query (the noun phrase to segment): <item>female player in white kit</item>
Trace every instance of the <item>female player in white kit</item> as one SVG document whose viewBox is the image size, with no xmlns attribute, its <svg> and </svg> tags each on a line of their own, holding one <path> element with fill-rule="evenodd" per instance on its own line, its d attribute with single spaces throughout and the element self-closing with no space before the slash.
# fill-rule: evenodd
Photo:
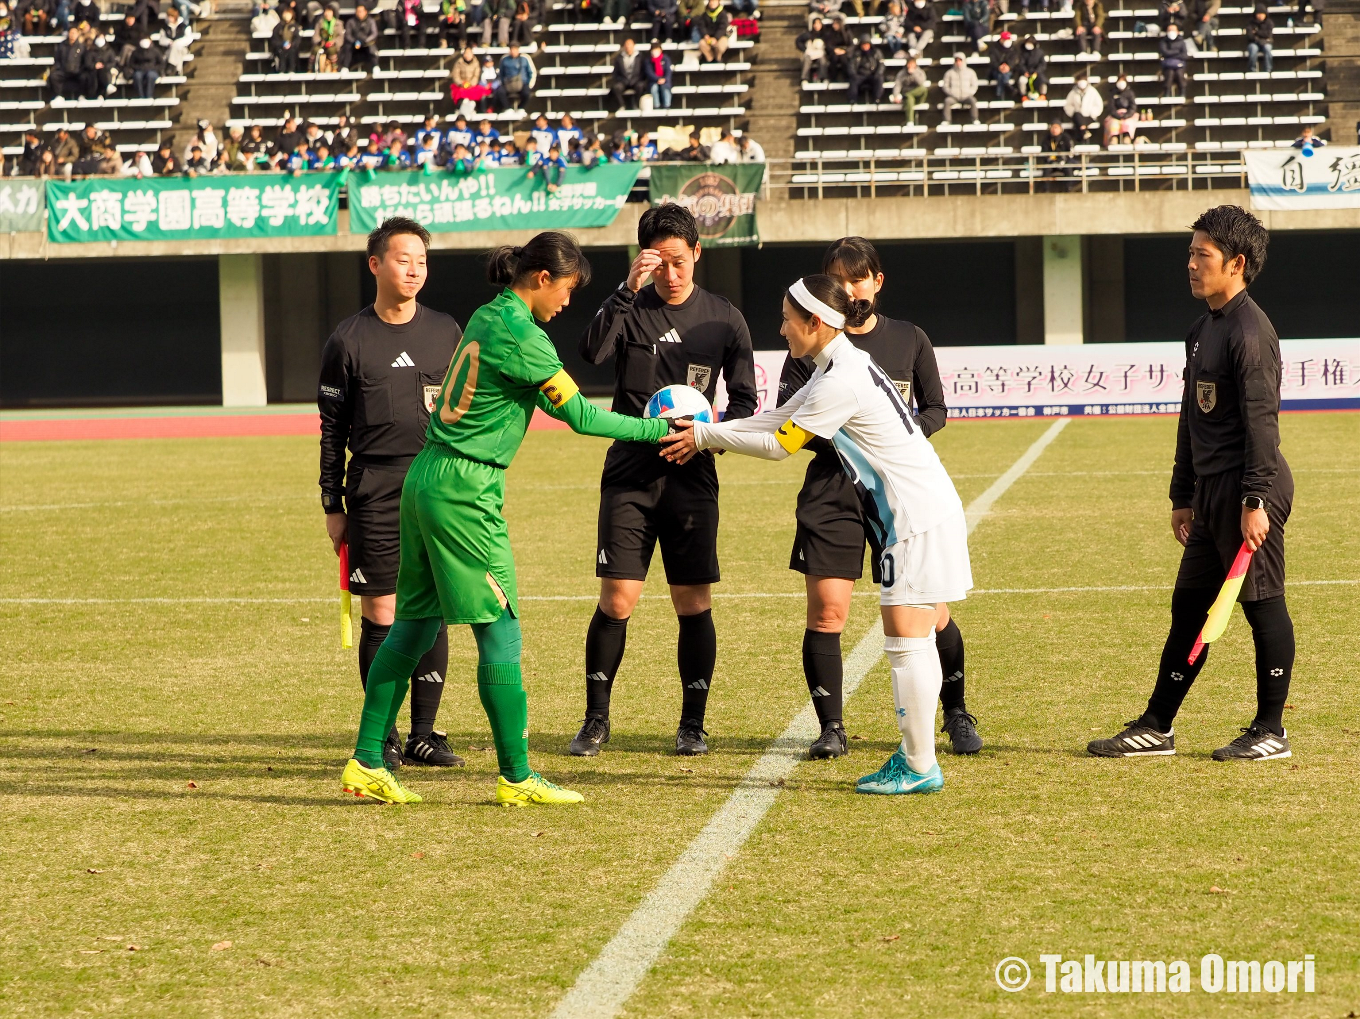
<svg viewBox="0 0 1360 1019">
<path fill-rule="evenodd" d="M 943 679 L 934 643 L 938 604 L 964 599 L 972 584 L 963 505 L 939 458 L 913 418 L 898 390 L 879 366 L 843 334 L 846 317 L 855 307 L 840 282 L 827 275 L 812 275 L 795 282 L 784 295 L 782 332 L 794 357 L 812 356 L 817 368 L 807 383 L 780 408 L 724 424 L 677 422 L 677 430 L 664 438 L 662 455 L 683 463 L 702 449 L 719 448 L 771 460 L 785 459 L 816 436 L 831 440 L 863 504 L 866 520 L 882 550 L 880 600 L 901 744 L 879 771 L 858 780 L 857 792 L 884 794 L 932 792 L 944 786 L 934 749 L 935 707 Z"/>
</svg>

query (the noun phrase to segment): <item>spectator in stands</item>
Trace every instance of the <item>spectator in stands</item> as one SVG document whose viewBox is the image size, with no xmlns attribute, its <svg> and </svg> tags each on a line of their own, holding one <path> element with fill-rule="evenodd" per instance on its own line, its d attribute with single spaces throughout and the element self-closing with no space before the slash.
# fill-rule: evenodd
<svg viewBox="0 0 1360 1019">
<path fill-rule="evenodd" d="M 699 22 L 702 17 L 706 0 L 679 0 L 678 11 L 678 21 L 675 36 L 675 41 L 687 41 L 698 43 L 700 35 Z"/>
<path fill-rule="evenodd" d="M 493 27 L 499 45 L 505 48 L 509 43 L 509 35 L 510 23 L 514 15 L 516 0 L 486 0 L 487 15 L 482 26 L 482 47 L 491 46 Z"/>
<path fill-rule="evenodd" d="M 1184 97 L 1185 87 L 1185 68 L 1189 57 L 1187 43 L 1180 35 L 1178 27 L 1173 21 L 1168 27 L 1165 35 L 1158 42 L 1161 72 L 1163 79 L 1163 97 L 1179 96 Z"/>
<path fill-rule="evenodd" d="M 802 53 L 801 81 L 818 82 L 828 79 L 829 71 L 826 43 L 822 36 L 823 22 L 822 17 L 814 17 L 809 28 L 795 38 L 795 48 Z"/>
<path fill-rule="evenodd" d="M 241 146 L 241 154 L 247 171 L 253 171 L 261 165 L 261 161 L 267 156 L 268 144 L 263 136 L 261 126 L 257 125 L 251 125 Z"/>
<path fill-rule="evenodd" d="M 882 56 L 873 45 L 870 37 L 866 34 L 859 39 L 858 43 L 850 57 L 848 69 L 849 91 L 849 100 L 851 104 L 861 103 L 877 104 L 882 101 L 884 86 L 884 71 L 885 67 Z"/>
<path fill-rule="evenodd" d="M 535 24 L 532 7 L 529 0 L 517 0 L 515 13 L 510 25 L 510 40 L 519 42 L 521 46 L 530 46 L 533 42 L 533 31 Z"/>
<path fill-rule="evenodd" d="M 1139 116 L 1139 106 L 1132 88 L 1125 75 L 1121 74 L 1109 98 L 1105 112 L 1103 139 L 1103 143 L 1107 148 L 1116 140 L 1124 136 L 1133 141 Z"/>
<path fill-rule="evenodd" d="M 103 34 L 96 34 L 91 45 L 86 48 L 83 58 L 82 70 L 83 78 L 81 93 L 84 98 L 93 99 L 112 93 L 111 76 L 115 63 L 114 53 Z"/>
<path fill-rule="evenodd" d="M 59 126 L 51 145 L 55 169 L 57 173 L 63 174 L 69 179 L 73 171 L 73 165 L 80 157 L 80 151 L 79 146 L 66 127 Z"/>
<path fill-rule="evenodd" d="M 576 124 L 570 114 L 563 114 L 556 132 L 557 140 L 560 145 L 569 147 L 571 141 L 575 140 L 584 144 L 586 140 L 583 132 Z"/>
<path fill-rule="evenodd" d="M 429 48 L 428 33 L 422 21 L 422 0 L 398 0 L 395 15 L 397 33 L 402 49 L 412 49 L 413 39 L 420 48 Z"/>
<path fill-rule="evenodd" d="M 827 18 L 840 12 L 842 5 L 842 0 L 809 0 L 809 25 L 813 16 L 820 16 Z"/>
<path fill-rule="evenodd" d="M 32 36 L 46 34 L 53 20 L 55 4 L 49 0 L 21 0 L 13 9 L 13 19 L 22 24 L 22 34 Z"/>
<path fill-rule="evenodd" d="M 340 67 L 346 70 L 353 69 L 361 65 L 372 71 L 376 60 L 375 48 L 379 38 L 379 28 L 376 20 L 370 16 L 367 6 L 360 2 L 356 7 L 355 14 L 346 24 L 340 55 Z"/>
<path fill-rule="evenodd" d="M 466 10 L 465 0 L 441 0 L 437 29 L 439 37 L 439 48 L 447 48 L 454 47 L 460 49 L 466 44 L 469 26 Z"/>
<path fill-rule="evenodd" d="M 567 164 L 558 145 L 554 143 L 549 148 L 548 153 L 535 161 L 530 167 L 529 178 L 541 177 L 545 181 L 546 189 L 550 192 L 557 192 L 564 177 Z"/>
<path fill-rule="evenodd" d="M 739 17 L 747 19 L 756 19 L 760 18 L 759 9 L 759 0 L 731 0 L 731 6 L 734 18 Z M 871 4 L 877 5 L 878 0 L 871 0 Z"/>
<path fill-rule="evenodd" d="M 1003 31 L 989 53 L 990 75 L 994 85 L 996 99 L 1003 100 L 1010 98 L 1018 91 L 1017 86 L 1018 67 L 1021 52 L 1012 33 Z"/>
<path fill-rule="evenodd" d="M 423 124 L 415 133 L 416 145 L 423 148 L 426 138 L 432 138 L 437 152 L 443 147 L 444 133 L 438 126 L 439 119 L 437 114 L 431 113 L 424 118 Z"/>
<path fill-rule="evenodd" d="M 1257 5 L 1252 18 L 1246 28 L 1248 70 L 1253 73 L 1257 72 L 1260 59 L 1264 56 L 1264 70 L 1269 75 L 1273 70 L 1273 54 L 1272 49 L 1274 25 L 1266 7 Z"/>
<path fill-rule="evenodd" d="M 672 101 L 673 73 L 673 65 L 671 59 L 664 51 L 659 39 L 652 39 L 649 55 L 644 64 L 644 69 L 648 90 L 652 100 L 654 109 L 670 109 Z"/>
<path fill-rule="evenodd" d="M 1072 140 L 1064 130 L 1062 122 L 1056 119 L 1049 124 L 1048 131 L 1040 146 L 1044 154 L 1040 164 L 1043 177 L 1047 178 L 1072 176 L 1070 166 L 1072 147 Z M 1052 190 L 1055 182 L 1044 181 L 1043 191 Z M 1068 185 L 1063 185 L 1062 189 L 1067 189 Z"/>
<path fill-rule="evenodd" d="M 828 63 L 828 80 L 847 79 L 849 53 L 853 48 L 853 41 L 845 26 L 845 18 L 837 13 L 829 23 L 824 23 L 821 33 L 825 46 Z"/>
<path fill-rule="evenodd" d="M 537 151 L 540 157 L 545 154 L 550 147 L 557 142 L 556 130 L 550 126 L 545 113 L 538 113 L 529 131 L 530 137 L 537 142 Z"/>
<path fill-rule="evenodd" d="M 48 81 L 53 98 L 73 99 L 80 91 L 85 45 L 80 41 L 78 29 L 74 25 L 67 30 L 66 38 L 57 44 L 54 50 L 53 62 Z"/>
<path fill-rule="evenodd" d="M 885 16 L 879 27 L 879 31 L 882 42 L 890 57 L 896 57 L 899 52 L 907 47 L 906 32 L 906 18 L 899 0 L 889 0 Z"/>
<path fill-rule="evenodd" d="M 152 167 L 150 158 L 146 152 L 138 150 L 129 154 L 129 158 L 122 164 L 121 173 L 123 177 L 135 177 L 139 179 L 150 176 L 154 176 L 154 171 Z"/>
<path fill-rule="evenodd" d="M 1305 8 L 1312 8 L 1306 16 L 1312 21 L 1317 24 L 1321 24 L 1321 18 L 1324 11 L 1324 4 L 1323 0 L 1298 0 L 1297 12 L 1301 21 L 1305 18 Z"/>
<path fill-rule="evenodd" d="M 156 84 L 164 68 L 164 57 L 162 51 L 152 44 L 152 39 L 143 37 L 139 42 L 138 49 L 134 51 L 127 66 L 132 78 L 137 98 L 150 99 L 154 98 Z"/>
<path fill-rule="evenodd" d="M 482 168 L 479 162 L 473 155 L 467 146 L 459 144 L 454 146 L 452 151 L 445 165 L 446 170 L 450 173 L 462 175 L 470 174 Z"/>
<path fill-rule="evenodd" d="M 359 165 L 360 150 L 357 144 L 351 144 L 342 149 L 338 147 L 334 149 L 334 169 L 356 169 Z"/>
<path fill-rule="evenodd" d="M 325 135 L 318 124 L 312 122 L 308 122 L 303 125 L 302 131 L 309 150 L 314 152 L 317 146 L 326 142 Z"/>
<path fill-rule="evenodd" d="M 677 0 L 647 0 L 647 10 L 652 20 L 651 37 L 664 40 L 671 38 L 674 33 L 678 14 L 678 5 Z"/>
<path fill-rule="evenodd" d="M 101 175 L 118 173 L 121 169 L 122 162 L 118 155 L 116 148 L 106 133 L 99 131 L 93 123 L 87 123 L 79 139 L 79 157 L 73 167 L 73 172 L 78 175 Z"/>
<path fill-rule="evenodd" d="M 1184 0 L 1159 0 L 1158 14 L 1156 23 L 1161 33 L 1165 34 L 1173 22 L 1177 27 L 1179 33 L 1185 34 L 1188 14 Z"/>
<path fill-rule="evenodd" d="M 500 165 L 508 167 L 523 165 L 522 153 L 519 152 L 515 143 L 512 139 L 508 138 L 501 145 Z"/>
<path fill-rule="evenodd" d="M 731 19 L 724 9 L 722 0 L 708 0 L 699 22 L 700 33 L 699 46 L 700 53 L 704 62 L 709 63 L 722 61 L 730 43 L 728 32 Z"/>
<path fill-rule="evenodd" d="M 328 145 L 322 140 L 312 151 L 311 161 L 307 169 L 314 171 L 330 171 L 335 169 L 336 161 L 332 154 Z"/>
<path fill-rule="evenodd" d="M 301 26 L 294 20 L 293 11 L 289 8 L 284 8 L 281 13 L 281 19 L 274 31 L 270 44 L 270 49 L 273 55 L 275 72 L 290 74 L 297 73 L 299 54 L 303 41 Z"/>
<path fill-rule="evenodd" d="M 521 55 L 519 44 L 511 43 L 507 54 L 500 62 L 495 101 L 501 110 L 526 107 L 531 99 L 533 88 L 536 82 L 537 72 L 532 60 L 526 55 Z"/>
<path fill-rule="evenodd" d="M 912 0 L 905 12 L 906 24 L 906 48 L 920 57 L 934 39 L 938 26 L 938 14 L 931 0 Z"/>
<path fill-rule="evenodd" d="M 239 125 L 234 125 L 228 128 L 228 133 L 218 150 L 215 162 L 215 168 L 225 172 L 235 172 L 247 170 L 247 154 L 244 149 L 244 129 Z"/>
<path fill-rule="evenodd" d="M 500 139 L 500 133 L 492 124 L 490 120 L 486 119 L 482 119 L 479 123 L 476 131 L 473 136 L 474 142 L 480 145 L 482 141 L 498 142 Z"/>
<path fill-rule="evenodd" d="M 955 107 L 964 106 L 970 111 L 973 123 L 979 123 L 976 95 L 979 85 L 977 75 L 966 63 L 964 56 L 960 53 L 954 55 L 953 65 L 943 76 L 940 84 L 944 95 L 944 120 L 952 123 L 951 112 Z"/>
<path fill-rule="evenodd" d="M 1198 46 L 1205 51 L 1216 51 L 1215 34 L 1219 25 L 1218 15 L 1221 7 L 1221 0 L 1190 0 L 1190 13 Z"/>
<path fill-rule="evenodd" d="M 7 60 L 15 57 L 16 38 L 21 22 L 11 15 L 8 5 L 0 0 L 0 60 Z M 4 157 L 0 157 L 1 164 Z"/>
<path fill-rule="evenodd" d="M 250 28 L 253 37 L 267 37 L 271 36 L 280 19 L 275 0 L 264 0 L 255 14 L 251 17 Z"/>
<path fill-rule="evenodd" d="M 358 166 L 364 170 L 375 171 L 382 168 L 385 158 L 380 139 L 376 137 L 370 137 L 363 151 L 358 154 Z"/>
<path fill-rule="evenodd" d="M 91 26 L 99 24 L 100 10 L 95 0 L 74 0 L 71 12 L 71 24 L 78 26 L 83 22 Z"/>
<path fill-rule="evenodd" d="M 678 158 L 682 161 L 701 163 L 707 163 L 710 158 L 710 150 L 701 144 L 701 138 L 698 131 L 694 131 L 689 136 L 687 147 L 678 153 Z"/>
<path fill-rule="evenodd" d="M 1098 122 L 1104 108 L 1104 104 L 1097 90 L 1091 84 L 1085 72 L 1081 72 L 1076 77 L 1073 85 L 1064 103 L 1064 113 L 1073 121 L 1075 140 L 1079 143 L 1089 143 L 1092 138 L 1091 125 Z"/>
<path fill-rule="evenodd" d="M 1047 99 L 1048 81 L 1046 71 L 1046 56 L 1033 35 L 1027 35 L 1022 42 L 1017 67 L 1019 73 L 1018 84 L 1022 105 L 1031 102 L 1045 103 Z"/>
<path fill-rule="evenodd" d="M 314 73 L 325 74 L 338 72 L 340 55 L 344 42 L 344 27 L 339 19 L 336 7 L 332 4 L 328 4 L 313 28 L 312 55 L 312 68 Z"/>
<path fill-rule="evenodd" d="M 328 143 L 332 151 L 337 157 L 342 153 L 347 151 L 351 144 L 358 144 L 360 139 L 359 131 L 351 122 L 347 115 L 341 114 L 337 119 L 337 124 L 333 131 L 327 133 Z"/>
<path fill-rule="evenodd" d="M 452 63 L 450 74 L 450 97 L 457 108 L 466 112 L 474 112 L 487 97 L 488 93 L 481 82 L 481 65 L 471 45 L 465 44 L 458 56 Z"/>
<path fill-rule="evenodd" d="M 394 138 L 387 147 L 385 154 L 383 168 L 391 171 L 408 170 L 411 166 L 411 154 L 407 149 L 403 138 Z"/>
<path fill-rule="evenodd" d="M 438 166 L 441 158 L 437 134 L 433 132 L 417 133 L 417 147 L 414 159 L 415 166 L 423 168 L 432 168 Z"/>
<path fill-rule="evenodd" d="M 295 149 L 298 142 L 304 138 L 299 128 L 296 118 L 287 115 L 273 143 L 273 153 L 284 158 Z"/>
<path fill-rule="evenodd" d="M 1104 37 L 1104 25 L 1106 14 L 1102 0 L 1076 0 L 1074 7 L 1074 35 L 1084 52 L 1095 52 L 1098 56 L 1101 51 Z"/>
<path fill-rule="evenodd" d="M 114 41 L 114 49 L 117 55 L 116 62 L 121 68 L 126 69 L 133 53 L 138 47 L 139 42 L 148 35 L 130 9 L 123 20 L 115 30 Z"/>
<path fill-rule="evenodd" d="M 620 49 L 614 58 L 610 84 L 610 97 L 615 110 L 626 109 L 625 94 L 630 92 L 639 97 L 646 89 L 646 76 L 644 68 L 645 57 L 638 52 L 633 37 L 625 37 Z"/>
<path fill-rule="evenodd" d="M 714 164 L 734 164 L 740 162 L 740 154 L 734 134 L 729 127 L 724 127 L 719 139 L 710 149 L 710 162 Z"/>
<path fill-rule="evenodd" d="M 1306 125 L 1302 129 L 1298 138 L 1292 143 L 1291 147 L 1297 149 L 1309 149 L 1318 148 L 1327 145 L 1327 141 L 1315 135 L 1314 128 Z"/>
<path fill-rule="evenodd" d="M 150 35 L 150 25 L 160 21 L 160 10 L 158 0 L 134 0 L 130 9 L 144 35 Z"/>
<path fill-rule="evenodd" d="M 197 145 L 191 145 L 189 153 L 183 164 L 183 176 L 194 177 L 211 172 L 211 164 L 205 156 L 201 148 Z"/>
<path fill-rule="evenodd" d="M 627 25 L 633 6 L 632 0 L 603 0 L 601 6 L 602 16 L 602 24 L 607 27 L 616 24 L 622 27 Z"/>
<path fill-rule="evenodd" d="M 965 37 L 972 40 L 976 52 L 981 52 L 985 50 L 984 38 L 990 33 L 992 11 L 989 0 L 965 0 L 962 6 L 963 27 Z"/>
<path fill-rule="evenodd" d="M 152 157 L 151 164 L 153 172 L 159 176 L 178 176 L 182 169 L 180 161 L 173 154 L 172 147 L 169 140 L 165 140 L 160 145 L 156 154 Z"/>
<path fill-rule="evenodd" d="M 739 163 L 767 163 L 766 155 L 762 146 L 746 132 L 738 139 Z"/>
<path fill-rule="evenodd" d="M 166 11 L 166 22 L 156 38 L 164 51 L 165 63 L 172 68 L 175 75 L 183 74 L 183 66 L 189 57 L 192 33 L 189 25 L 181 15 L 178 7 L 172 6 Z"/>
<path fill-rule="evenodd" d="M 630 147 L 633 160 L 646 162 L 655 161 L 659 158 L 659 153 L 655 142 L 652 138 L 650 132 L 642 132 Z"/>
<path fill-rule="evenodd" d="M 906 123 L 914 125 L 916 108 L 927 99 L 929 84 L 925 74 L 919 67 L 915 57 L 908 55 L 905 67 L 896 75 L 889 101 L 902 104 Z"/>
<path fill-rule="evenodd" d="M 22 152 L 16 160 L 16 169 L 19 176 L 37 176 L 44 152 L 50 154 L 50 147 L 42 141 L 40 134 L 34 129 L 30 128 L 24 132 Z"/>
</svg>

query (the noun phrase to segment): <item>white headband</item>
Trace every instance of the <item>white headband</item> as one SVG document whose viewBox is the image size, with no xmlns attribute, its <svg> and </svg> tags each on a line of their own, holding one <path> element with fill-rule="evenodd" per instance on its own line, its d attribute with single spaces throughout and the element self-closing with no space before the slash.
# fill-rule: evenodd
<svg viewBox="0 0 1360 1019">
<path fill-rule="evenodd" d="M 789 287 L 790 296 L 805 310 L 816 315 L 825 324 L 839 330 L 844 328 L 846 320 L 844 316 L 811 294 L 801 278 Z"/>
</svg>

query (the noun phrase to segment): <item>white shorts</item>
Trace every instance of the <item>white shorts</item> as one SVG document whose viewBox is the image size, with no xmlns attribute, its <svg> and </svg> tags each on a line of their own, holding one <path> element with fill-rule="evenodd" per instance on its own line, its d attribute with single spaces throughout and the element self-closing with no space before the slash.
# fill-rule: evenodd
<svg viewBox="0 0 1360 1019">
<path fill-rule="evenodd" d="M 880 559 L 881 576 L 880 605 L 924 605 L 963 600 L 973 585 L 967 542 L 967 527 L 965 515 L 961 512 L 930 529 L 912 536 L 887 548 Z"/>
</svg>

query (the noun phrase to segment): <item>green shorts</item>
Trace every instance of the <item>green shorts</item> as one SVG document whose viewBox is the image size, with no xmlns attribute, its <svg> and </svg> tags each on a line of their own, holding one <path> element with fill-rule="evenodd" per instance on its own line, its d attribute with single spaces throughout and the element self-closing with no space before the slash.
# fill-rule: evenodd
<svg viewBox="0 0 1360 1019">
<path fill-rule="evenodd" d="M 491 623 L 499 619 L 507 608 L 518 618 L 516 575 L 507 526 L 502 514 L 505 470 L 460 457 L 443 444 L 429 443 L 411 464 L 403 486 L 400 508 L 400 562 L 396 590 L 396 619 L 420 619 L 441 617 L 449 624 Z"/>
</svg>

